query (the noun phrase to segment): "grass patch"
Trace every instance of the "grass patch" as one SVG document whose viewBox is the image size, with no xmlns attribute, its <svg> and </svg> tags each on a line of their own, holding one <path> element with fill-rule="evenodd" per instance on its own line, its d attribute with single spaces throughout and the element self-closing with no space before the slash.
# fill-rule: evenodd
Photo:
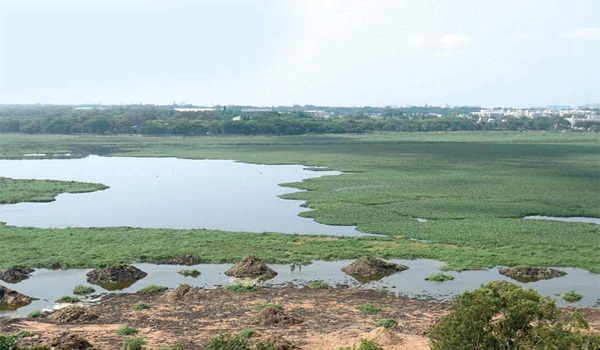
<svg viewBox="0 0 600 350">
<path fill-rule="evenodd" d="M 257 309 L 260 310 L 262 310 L 266 308 L 274 308 L 279 310 L 283 310 L 283 308 L 280 304 L 264 303 L 262 304 L 257 305 Z"/>
<path fill-rule="evenodd" d="M 144 345 L 146 345 L 146 342 L 143 338 L 139 337 L 133 337 L 131 338 L 127 338 L 124 340 L 122 345 L 117 348 L 119 350 L 143 350 L 145 349 Z"/>
<path fill-rule="evenodd" d="M 579 294 L 572 290 L 570 291 L 564 292 L 559 295 L 565 300 L 569 302 L 574 302 L 578 301 L 583 298 L 583 296 Z"/>
<path fill-rule="evenodd" d="M 185 269 L 178 272 L 178 273 L 186 277 L 196 277 L 200 276 L 201 272 L 195 269 Z"/>
<path fill-rule="evenodd" d="M 139 330 L 135 328 L 127 326 L 119 328 L 116 330 L 117 334 L 118 334 L 122 336 L 128 336 L 136 334 L 140 331 Z"/>
<path fill-rule="evenodd" d="M 246 285 L 238 283 L 224 287 L 224 290 L 228 292 L 240 293 L 251 292 L 255 291 L 258 289 L 254 286 L 250 285 Z"/>
<path fill-rule="evenodd" d="M 93 293 L 96 291 L 93 287 L 89 286 L 80 285 L 76 285 L 73 290 L 73 293 L 77 295 L 85 295 Z"/>
<path fill-rule="evenodd" d="M 80 302 L 80 299 L 76 297 L 68 296 L 62 296 L 55 301 L 58 303 L 76 303 Z"/>
<path fill-rule="evenodd" d="M 42 311 L 38 310 L 30 312 L 27 316 L 31 318 L 41 318 L 43 315 Z"/>
<path fill-rule="evenodd" d="M 249 349 L 247 342 L 247 338 L 237 335 L 226 334 L 222 334 L 217 336 L 210 339 L 209 340 L 203 349 L 206 350 L 245 350 Z"/>
<path fill-rule="evenodd" d="M 320 281 L 312 281 L 307 284 L 308 288 L 313 289 L 330 289 L 331 287 L 326 282 Z"/>
<path fill-rule="evenodd" d="M 137 293 L 142 294 L 148 294 L 153 295 L 162 293 L 169 289 L 165 286 L 153 285 L 149 285 L 151 286 L 144 287 L 138 290 Z"/>
<path fill-rule="evenodd" d="M 342 347 L 335 349 L 338 350 L 384 350 L 384 348 L 378 344 L 373 340 L 361 339 L 360 343 L 358 346 L 354 345 L 350 347 Z"/>
<path fill-rule="evenodd" d="M 393 319 L 381 319 L 376 323 L 376 327 L 392 328 L 397 326 L 397 321 L 396 321 Z"/>
<path fill-rule="evenodd" d="M 355 307 L 359 310 L 368 313 L 376 313 L 382 310 L 381 309 L 381 308 L 372 304 L 368 303 L 364 303 L 366 304 L 361 304 Z"/>
<path fill-rule="evenodd" d="M 455 278 L 454 276 L 442 273 L 437 273 L 439 274 L 436 274 L 426 277 L 425 280 L 430 281 L 444 282 L 445 281 L 454 280 Z"/>
<path fill-rule="evenodd" d="M 257 333 L 256 330 L 252 329 L 243 329 L 237 334 L 240 336 L 246 339 L 248 339 L 255 335 Z"/>
<path fill-rule="evenodd" d="M 152 307 L 149 304 L 145 303 L 136 303 L 133 308 L 138 311 L 143 310 L 149 309 Z"/>
</svg>

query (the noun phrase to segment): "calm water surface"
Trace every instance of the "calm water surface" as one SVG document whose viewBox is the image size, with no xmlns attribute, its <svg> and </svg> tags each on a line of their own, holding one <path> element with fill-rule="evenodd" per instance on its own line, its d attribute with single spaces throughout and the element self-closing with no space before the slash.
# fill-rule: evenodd
<svg viewBox="0 0 600 350">
<path fill-rule="evenodd" d="M 45 160 L 0 160 L 0 176 L 23 179 L 47 179 L 102 183 L 111 187 L 107 190 L 80 194 L 62 194 L 52 203 L 25 203 L 0 205 L 0 221 L 16 226 L 28 226 L 45 228 L 126 226 L 147 228 L 214 229 L 229 231 L 294 233 L 299 234 L 322 234 L 344 236 L 366 235 L 352 227 L 321 225 L 310 219 L 299 217 L 301 201 L 282 200 L 279 195 L 297 191 L 293 188 L 278 186 L 283 183 L 298 182 L 308 178 L 339 175 L 332 171 L 309 171 L 298 165 L 257 165 L 224 160 L 191 160 L 172 158 L 146 158 L 89 156 L 83 159 Z"/>
<path fill-rule="evenodd" d="M 488 282 L 496 280 L 507 280 L 527 288 L 535 289 L 542 295 L 556 298 L 557 305 L 563 306 L 568 305 L 578 307 L 597 307 L 600 302 L 600 275 L 580 269 L 570 268 L 559 268 L 568 273 L 564 277 L 527 283 L 518 282 L 498 273 L 498 269 L 458 272 L 443 272 L 455 276 L 453 281 L 439 282 L 425 281 L 424 277 L 441 272 L 440 268 L 444 266 L 442 262 L 424 259 L 416 260 L 389 260 L 409 267 L 410 269 L 385 277 L 381 280 L 361 283 L 340 270 L 354 260 L 316 261 L 303 267 L 301 271 L 295 269 L 292 273 L 288 265 L 278 264 L 268 265 L 279 273 L 275 278 L 265 282 L 265 287 L 279 287 L 290 283 L 297 287 L 305 286 L 308 282 L 318 280 L 326 282 L 332 286 L 348 285 L 352 288 L 362 288 L 378 290 L 386 290 L 394 294 L 417 298 L 435 299 L 441 301 L 449 301 L 466 290 L 473 290 Z M 30 279 L 15 284 L 1 283 L 21 293 L 41 299 L 15 311 L 0 311 L 0 316 L 18 317 L 26 315 L 30 312 L 56 306 L 55 300 L 66 295 L 72 295 L 73 287 L 80 284 L 93 286 L 99 294 L 109 292 L 101 287 L 87 283 L 85 274 L 92 269 L 50 270 L 40 269 L 35 271 Z M 153 284 L 173 288 L 182 283 L 197 287 L 213 288 L 235 283 L 240 281 L 223 274 L 233 264 L 204 264 L 189 266 L 142 264 L 134 264 L 140 269 L 148 273 L 147 277 L 120 291 L 109 291 L 112 293 L 133 292 Z M 576 303 L 568 303 L 555 295 L 570 290 L 574 290 L 583 295 L 583 299 Z M 183 269 L 198 269 L 202 274 L 198 277 L 185 277 L 177 272 Z"/>
</svg>

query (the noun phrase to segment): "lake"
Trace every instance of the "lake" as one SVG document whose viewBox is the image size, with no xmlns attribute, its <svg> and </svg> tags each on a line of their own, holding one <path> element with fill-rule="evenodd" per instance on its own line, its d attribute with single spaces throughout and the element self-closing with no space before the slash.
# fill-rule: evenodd
<svg viewBox="0 0 600 350">
<path fill-rule="evenodd" d="M 0 205 L 0 221 L 15 226 L 26 226 L 46 228 L 85 227 L 109 227 L 122 226 L 146 228 L 205 229 L 251 232 L 277 232 L 293 234 L 322 234 L 340 236 L 361 236 L 366 235 L 349 226 L 332 226 L 320 224 L 311 219 L 298 216 L 303 210 L 301 201 L 285 200 L 277 196 L 298 190 L 278 185 L 323 176 L 338 176 L 340 172 L 328 171 L 311 171 L 300 165 L 268 165 L 248 164 L 227 160 L 193 160 L 172 158 L 107 157 L 91 156 L 81 159 L 51 159 L 0 160 L 0 176 L 21 179 L 45 179 L 101 183 L 111 187 L 106 190 L 87 193 L 59 195 L 53 203 L 24 203 Z"/>
</svg>

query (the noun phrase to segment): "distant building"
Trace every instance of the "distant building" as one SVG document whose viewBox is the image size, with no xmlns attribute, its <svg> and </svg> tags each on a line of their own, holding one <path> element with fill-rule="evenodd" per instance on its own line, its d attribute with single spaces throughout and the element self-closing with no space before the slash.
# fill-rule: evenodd
<svg viewBox="0 0 600 350">
<path fill-rule="evenodd" d="M 197 112 L 214 111 L 215 109 L 216 108 L 208 107 L 182 107 L 180 108 L 172 108 L 176 111 L 181 112 Z"/>
</svg>

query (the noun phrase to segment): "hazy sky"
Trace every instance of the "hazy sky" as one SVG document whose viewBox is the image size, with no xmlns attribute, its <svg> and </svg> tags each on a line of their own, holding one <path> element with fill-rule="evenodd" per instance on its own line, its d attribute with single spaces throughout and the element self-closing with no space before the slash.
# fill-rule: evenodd
<svg viewBox="0 0 600 350">
<path fill-rule="evenodd" d="M 0 0 L 0 103 L 92 103 L 115 104 L 145 103 L 166 104 L 183 101 L 199 105 L 231 104 L 260 106 L 306 104 L 343 106 L 428 105 L 466 105 L 526 107 L 554 104 L 578 105 L 586 103 L 600 103 L 600 0 L 219 0 Z"/>
</svg>

